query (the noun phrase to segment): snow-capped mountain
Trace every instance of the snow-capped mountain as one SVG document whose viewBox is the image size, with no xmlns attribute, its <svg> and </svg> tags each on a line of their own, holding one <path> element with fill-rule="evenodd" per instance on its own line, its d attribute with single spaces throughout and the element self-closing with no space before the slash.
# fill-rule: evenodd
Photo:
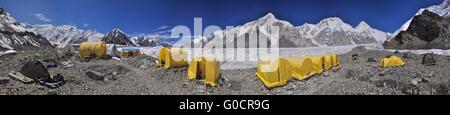
<svg viewBox="0 0 450 115">
<path fill-rule="evenodd" d="M 256 36 L 258 40 L 262 40 L 262 38 L 266 38 L 270 45 L 271 41 L 267 39 L 270 34 L 268 33 L 274 32 L 270 26 L 275 26 L 279 27 L 280 35 L 279 47 L 311 47 L 316 46 L 311 39 L 306 39 L 301 37 L 299 32 L 293 25 L 286 21 L 276 19 L 274 15 L 270 13 L 255 21 L 247 23 L 242 26 L 238 26 L 230 30 L 217 31 L 213 33 L 214 38 L 225 39 L 225 44 L 229 44 L 236 41 L 232 39 L 226 39 L 227 34 L 232 36 L 236 39 L 241 38 L 246 40 L 246 43 L 249 43 L 251 31 L 252 32 L 260 33 Z M 197 37 L 197 39 L 194 39 L 194 42 L 204 41 L 206 39 L 202 37 Z M 218 44 L 214 42 L 214 43 L 208 42 L 207 45 Z M 248 44 L 245 44 L 245 48 L 249 46 Z M 212 39 L 208 39 L 208 41 L 210 40 Z"/>
<path fill-rule="evenodd" d="M 95 30 L 87 30 L 79 29 L 75 26 L 69 25 L 59 25 L 57 26 L 49 24 L 43 25 L 29 25 L 25 26 L 28 31 L 35 32 L 43 36 L 49 40 L 53 44 L 58 44 L 62 45 L 67 44 L 79 44 L 83 42 L 90 41 L 104 41 L 110 43 L 120 44 L 122 45 L 141 46 L 150 47 L 162 45 L 165 46 L 170 46 L 170 43 L 165 42 L 161 40 L 159 36 L 155 35 L 142 35 L 130 36 L 126 34 L 121 30 L 116 28 L 111 31 L 108 35 L 98 32 Z"/>
<path fill-rule="evenodd" d="M 170 47 L 170 43 L 162 41 L 160 36 L 158 35 L 137 35 L 139 36 L 135 36 L 130 39 L 140 46 L 149 47 L 161 46 L 166 47 Z"/>
<path fill-rule="evenodd" d="M 213 35 L 214 38 L 224 38 L 226 39 L 226 35 L 230 33 L 234 34 L 234 38 L 244 38 L 248 42 L 250 32 L 262 33 L 257 37 L 259 41 L 262 35 L 270 35 L 266 33 L 269 33 L 275 31 L 270 28 L 264 28 L 271 26 L 279 26 L 279 37 L 280 35 L 279 47 L 305 47 L 328 46 L 355 45 L 356 44 L 370 44 L 374 43 L 381 44 L 387 39 L 388 35 L 387 33 L 371 28 L 367 23 L 361 22 L 358 26 L 354 28 L 350 25 L 345 23 L 340 19 L 336 17 L 324 19 L 317 24 L 309 24 L 307 23 L 301 26 L 295 27 L 287 21 L 279 20 L 272 14 L 270 13 L 265 16 L 255 21 L 250 22 L 243 25 L 230 30 L 217 31 Z M 227 42 L 232 42 L 233 40 L 224 40 Z M 211 41 L 210 39 L 207 41 Z"/>
<path fill-rule="evenodd" d="M 135 46 L 139 46 L 136 42 L 131 40 L 131 37 L 121 30 L 117 28 L 114 28 L 111 32 L 105 35 L 105 36 L 100 40 L 105 42 L 108 43 L 122 45 Z"/>
<path fill-rule="evenodd" d="M 0 8 L 0 51 L 7 50 L 12 50 L 10 49 L 18 50 L 27 48 L 51 46 L 49 42 L 43 37 L 35 33 L 27 31 L 24 26 L 26 25 L 19 22 L 18 22 L 8 13 L 2 8 Z"/>
<path fill-rule="evenodd" d="M 57 26 L 48 24 L 44 25 L 34 25 L 28 26 L 27 30 L 35 32 L 47 38 L 51 43 L 56 44 L 70 44 L 68 43 L 78 44 L 82 42 L 89 41 L 100 41 L 104 34 L 97 32 L 94 30 L 86 30 L 78 29 L 77 27 L 69 25 L 61 25 Z"/>
<path fill-rule="evenodd" d="M 444 0 L 444 2 L 439 5 L 434 5 L 426 8 L 422 8 L 414 15 L 416 16 L 421 14 L 426 10 L 430 11 L 444 17 L 450 17 L 450 0 Z M 391 38 L 395 37 L 397 35 L 402 31 L 406 31 L 410 25 L 411 21 L 412 21 L 413 17 L 410 19 L 397 30 L 392 34 Z"/>
<path fill-rule="evenodd" d="M 340 18 L 334 17 L 330 18 L 327 18 L 314 25 L 312 24 L 305 24 L 296 28 L 301 32 L 303 37 L 311 39 L 316 44 L 320 46 L 332 46 L 351 45 L 362 44 L 383 43 L 387 39 L 388 33 L 375 29 L 369 26 L 366 22 L 362 21 L 354 28 L 350 25 L 344 22 Z"/>
</svg>

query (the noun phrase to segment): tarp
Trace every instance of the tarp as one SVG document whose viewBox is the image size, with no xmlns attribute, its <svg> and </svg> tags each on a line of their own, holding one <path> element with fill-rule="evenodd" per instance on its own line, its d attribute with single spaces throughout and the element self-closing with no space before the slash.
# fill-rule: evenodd
<svg viewBox="0 0 450 115">
<path fill-rule="evenodd" d="M 292 77 L 293 77 L 299 80 L 304 80 L 310 77 L 315 74 L 319 73 L 319 71 L 314 69 L 315 68 L 319 68 L 320 65 L 318 65 L 314 64 L 312 60 L 310 58 L 298 57 L 290 57 L 286 59 L 289 63 L 291 67 L 291 71 Z M 317 67 L 314 67 L 315 66 Z"/>
<path fill-rule="evenodd" d="M 187 54 L 183 49 L 177 48 L 161 48 L 158 58 L 158 66 L 163 66 L 166 68 L 187 67 L 189 65 L 187 61 Z"/>
<path fill-rule="evenodd" d="M 188 69 L 188 79 L 192 80 L 193 79 L 204 79 L 204 81 L 206 85 L 215 86 L 218 84 L 218 81 L 220 77 L 220 63 L 214 59 L 213 58 L 197 57 L 198 58 L 194 58 L 194 60 L 190 62 Z"/>
<path fill-rule="evenodd" d="M 263 83 L 266 87 L 271 88 L 286 85 L 288 80 L 290 79 L 292 75 L 291 72 L 289 63 L 286 59 L 280 58 L 260 58 L 257 65 L 257 70 L 256 74 L 257 76 Z"/>
<path fill-rule="evenodd" d="M 102 58 L 107 56 L 107 52 L 106 43 L 104 42 L 84 42 L 80 44 L 79 57 L 84 58 Z"/>
<path fill-rule="evenodd" d="M 400 57 L 396 56 L 389 56 L 385 58 L 383 58 L 380 62 L 380 66 L 385 67 L 400 66 L 404 65 L 405 63 Z"/>
<path fill-rule="evenodd" d="M 21 68 L 20 74 L 21 73 L 27 77 L 35 80 L 42 79 L 46 79 L 50 78 L 50 75 L 48 71 L 44 65 L 41 62 L 37 61 L 31 61 L 27 63 Z"/>
</svg>

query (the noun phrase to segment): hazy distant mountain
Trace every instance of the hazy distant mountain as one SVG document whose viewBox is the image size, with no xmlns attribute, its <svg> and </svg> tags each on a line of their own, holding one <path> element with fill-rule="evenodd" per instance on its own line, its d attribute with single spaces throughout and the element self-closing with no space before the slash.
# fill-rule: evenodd
<svg viewBox="0 0 450 115">
<path fill-rule="evenodd" d="M 17 50 L 29 48 L 51 46 L 51 44 L 43 37 L 33 32 L 30 32 L 25 29 L 25 24 L 18 22 L 8 13 L 2 8 L 0 8 L 0 51 L 8 50 L 12 49 Z"/>
<path fill-rule="evenodd" d="M 164 46 L 170 46 L 170 43 L 165 42 L 161 41 L 161 37 L 156 35 L 144 35 L 130 36 L 121 30 L 116 28 L 106 35 L 98 32 L 94 30 L 88 30 L 78 29 L 77 27 L 69 25 L 61 25 L 57 26 L 49 24 L 44 25 L 30 25 L 26 26 L 28 30 L 40 34 L 48 39 L 51 43 L 56 44 L 78 44 L 82 42 L 91 41 L 104 41 L 110 43 L 125 45 L 136 46 L 152 47 L 161 45 Z"/>
<path fill-rule="evenodd" d="M 157 35 L 137 35 L 139 36 L 135 36 L 131 38 L 132 41 L 136 41 L 134 43 L 138 44 L 139 46 L 150 47 L 161 46 L 166 47 L 170 47 L 171 45 L 170 43 L 163 41 L 162 40 L 161 36 Z"/>
<path fill-rule="evenodd" d="M 54 25 L 47 24 L 45 25 L 34 25 L 28 26 L 28 30 L 33 31 L 45 37 L 52 43 L 67 44 L 69 43 L 78 44 L 82 42 L 89 41 L 100 41 L 104 34 L 99 33 L 94 30 L 84 30 L 76 28 L 75 26 L 67 25 L 54 26 Z"/>
</svg>

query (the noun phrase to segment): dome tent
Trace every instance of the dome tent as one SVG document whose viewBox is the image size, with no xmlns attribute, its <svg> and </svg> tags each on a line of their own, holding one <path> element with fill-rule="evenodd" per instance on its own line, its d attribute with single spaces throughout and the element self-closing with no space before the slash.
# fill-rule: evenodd
<svg viewBox="0 0 450 115">
<path fill-rule="evenodd" d="M 426 66 L 435 65 L 437 64 L 437 61 L 435 56 L 431 53 L 427 53 L 426 55 L 425 53 L 422 59 L 422 64 Z"/>
<path fill-rule="evenodd" d="M 405 63 L 401 58 L 397 56 L 391 55 L 392 56 L 387 56 L 387 57 L 382 59 L 380 62 L 380 66 L 385 67 L 389 67 L 400 66 L 405 65 Z"/>
<path fill-rule="evenodd" d="M 42 79 L 46 79 L 50 78 L 50 75 L 48 71 L 44 65 L 41 62 L 37 61 L 31 61 L 27 63 L 21 68 L 21 69 L 20 73 L 27 77 L 35 80 Z"/>
</svg>

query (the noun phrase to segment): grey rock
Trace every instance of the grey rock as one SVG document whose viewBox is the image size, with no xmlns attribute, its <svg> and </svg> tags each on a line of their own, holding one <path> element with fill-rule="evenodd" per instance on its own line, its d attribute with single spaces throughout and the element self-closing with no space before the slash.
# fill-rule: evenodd
<svg viewBox="0 0 450 115">
<path fill-rule="evenodd" d="M 418 92 L 420 92 L 419 88 L 418 88 L 415 86 L 409 85 L 407 85 L 402 88 L 402 93 L 410 95 L 419 95 L 420 93 Z"/>
<path fill-rule="evenodd" d="M 146 65 L 140 65 L 139 68 L 142 69 L 147 69 L 149 67 Z"/>
<path fill-rule="evenodd" d="M 47 93 L 47 95 L 59 95 L 59 92 L 56 90 L 55 90 L 51 89 L 53 90 L 48 90 Z"/>
<path fill-rule="evenodd" d="M 411 84 L 415 86 L 418 86 L 419 84 L 420 81 L 421 83 L 422 79 L 418 78 L 413 78 L 415 79 L 411 80 Z"/>
<path fill-rule="evenodd" d="M 105 74 L 95 71 L 91 70 L 88 70 L 87 69 L 86 74 L 90 79 L 97 80 L 104 80 L 105 78 Z"/>
<path fill-rule="evenodd" d="M 0 86 L 2 84 L 6 84 L 10 82 L 10 78 L 6 77 L 0 77 Z"/>
</svg>

